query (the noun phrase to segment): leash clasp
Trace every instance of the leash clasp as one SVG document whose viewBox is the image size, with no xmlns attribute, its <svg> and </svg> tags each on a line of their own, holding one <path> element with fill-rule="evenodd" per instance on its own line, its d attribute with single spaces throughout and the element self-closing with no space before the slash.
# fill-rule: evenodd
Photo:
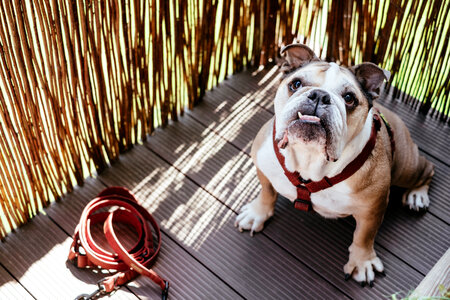
<svg viewBox="0 0 450 300">
<path fill-rule="evenodd" d="M 165 281 L 165 288 L 162 293 L 162 300 L 167 300 L 169 289 L 169 282 L 167 281 Z"/>
<path fill-rule="evenodd" d="M 100 280 L 97 284 L 98 288 L 93 292 L 90 294 L 81 294 L 74 299 L 76 300 L 86 300 L 97 299 L 101 297 L 107 293 L 104 285 L 102 284 L 103 280 Z"/>
</svg>

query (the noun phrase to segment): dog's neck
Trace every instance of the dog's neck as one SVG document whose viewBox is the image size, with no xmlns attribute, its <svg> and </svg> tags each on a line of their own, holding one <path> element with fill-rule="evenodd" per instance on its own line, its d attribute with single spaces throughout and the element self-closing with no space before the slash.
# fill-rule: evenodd
<svg viewBox="0 0 450 300">
<path fill-rule="evenodd" d="M 353 161 L 362 150 L 370 138 L 373 119 L 373 113 L 371 108 L 368 115 L 362 130 L 359 134 L 358 134 L 346 144 L 340 157 L 336 162 L 328 161 L 323 151 L 318 151 L 318 144 L 295 144 L 289 145 L 284 149 L 280 149 L 280 151 L 285 158 L 285 165 L 288 170 L 292 172 L 297 171 L 303 179 L 307 180 L 318 181 L 326 176 L 330 178 L 340 173 L 349 163 Z"/>
</svg>

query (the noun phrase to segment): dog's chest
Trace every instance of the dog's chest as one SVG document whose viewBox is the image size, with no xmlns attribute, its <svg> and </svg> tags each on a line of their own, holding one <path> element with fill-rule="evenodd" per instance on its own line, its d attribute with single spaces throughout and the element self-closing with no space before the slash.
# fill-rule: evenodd
<svg viewBox="0 0 450 300">
<path fill-rule="evenodd" d="M 352 190 L 347 183 L 343 181 L 331 187 L 315 193 L 311 193 L 311 202 L 312 200 L 314 210 L 323 216 L 329 218 L 343 217 L 351 214 L 353 204 L 352 197 Z M 297 197 L 297 188 L 289 181 L 276 157 L 271 140 L 266 140 L 256 155 L 256 162 L 257 166 L 269 180 L 274 188 L 278 193 L 292 201 L 294 201 Z"/>
<path fill-rule="evenodd" d="M 329 218 L 344 217 L 352 214 L 352 209 L 353 203 L 351 195 L 352 195 L 352 191 L 350 187 L 344 181 L 334 186 L 318 192 L 311 194 L 311 201 L 312 201 L 314 210 L 323 216 Z"/>
</svg>

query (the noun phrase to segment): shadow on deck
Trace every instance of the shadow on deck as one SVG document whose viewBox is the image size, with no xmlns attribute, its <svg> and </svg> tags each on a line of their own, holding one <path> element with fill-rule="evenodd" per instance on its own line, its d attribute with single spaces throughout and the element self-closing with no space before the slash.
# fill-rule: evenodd
<svg viewBox="0 0 450 300">
<path fill-rule="evenodd" d="M 249 154 L 251 143 L 259 128 L 273 116 L 272 102 L 274 97 L 277 71 L 273 68 L 259 72 L 245 71 L 233 76 L 205 95 L 204 101 L 177 122 L 157 131 L 148 141 L 122 156 L 119 161 L 96 178 L 89 178 L 86 183 L 9 236 L 5 243 L 0 244 L 0 299 L 52 299 L 57 298 L 72 299 L 79 294 L 95 290 L 95 283 L 102 275 L 75 268 L 65 262 L 73 232 L 84 205 L 106 186 L 124 186 L 130 188 L 160 223 L 163 234 L 163 247 L 155 267 L 156 271 L 171 282 L 170 299 L 349 299 L 386 299 L 396 292 L 404 296 L 415 288 L 450 245 L 450 202 L 450 167 L 448 152 L 450 129 L 433 119 L 418 114 L 389 94 L 384 97 L 383 104 L 398 113 L 410 128 L 412 136 L 423 154 L 436 165 L 436 173 L 430 188 L 431 207 L 426 214 L 413 214 L 399 206 L 400 193 L 394 191 L 391 195 L 391 204 L 376 240 L 375 249 L 385 265 L 387 277 L 377 277 L 373 288 L 363 288 L 353 281 L 345 282 L 342 267 L 346 262 L 354 228 L 353 219 L 327 220 L 319 216 L 294 210 L 290 201 L 280 197 L 275 214 L 263 232 L 251 239 L 248 233 L 240 234 L 233 225 L 235 217 L 241 206 L 255 198 L 260 188 Z M 139 278 L 112 296 L 119 299 L 160 298 L 160 289 L 146 278 Z"/>
</svg>

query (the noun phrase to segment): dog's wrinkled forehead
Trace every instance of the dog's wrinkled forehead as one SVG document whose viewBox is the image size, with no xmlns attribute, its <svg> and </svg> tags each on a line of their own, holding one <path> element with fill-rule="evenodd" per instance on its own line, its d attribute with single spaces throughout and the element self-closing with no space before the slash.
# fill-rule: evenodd
<svg viewBox="0 0 450 300">
<path fill-rule="evenodd" d="M 330 63 L 322 61 L 316 61 L 318 62 L 313 62 L 288 74 L 282 82 L 288 82 L 295 78 L 301 80 L 303 86 L 319 87 L 331 92 L 340 90 L 351 86 L 358 90 L 359 85 L 352 74 L 349 70 L 334 63 Z"/>
</svg>

